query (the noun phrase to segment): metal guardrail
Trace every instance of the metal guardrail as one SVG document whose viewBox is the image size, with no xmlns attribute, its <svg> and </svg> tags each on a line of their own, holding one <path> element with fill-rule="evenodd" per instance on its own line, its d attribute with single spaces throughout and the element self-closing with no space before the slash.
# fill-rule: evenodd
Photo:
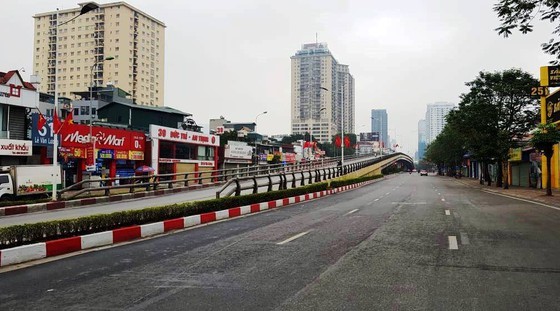
<svg viewBox="0 0 560 311">
<path fill-rule="evenodd" d="M 288 183 L 291 183 L 291 188 L 295 188 L 299 186 L 304 186 L 306 182 L 310 184 L 323 181 L 351 173 L 385 159 L 387 157 L 380 157 L 378 158 L 370 159 L 340 166 L 330 167 L 323 167 L 306 170 L 299 170 L 287 172 L 279 172 L 275 174 L 268 174 L 264 176 L 241 177 L 230 180 L 219 189 L 216 193 L 216 198 L 224 197 L 228 197 L 232 195 L 240 196 L 242 191 L 250 189 L 253 194 L 258 193 L 258 188 L 266 188 L 267 192 L 272 191 L 276 185 L 278 190 L 288 189 Z"/>
<path fill-rule="evenodd" d="M 59 200 L 65 193 L 69 194 L 64 199 L 72 199 L 96 191 L 103 191 L 105 196 L 111 196 L 111 190 L 124 189 L 128 188 L 130 193 L 134 193 L 137 189 L 156 190 L 162 186 L 169 188 L 179 187 L 188 187 L 194 185 L 198 185 L 226 183 L 232 179 L 246 177 L 251 178 L 255 176 L 264 176 L 273 174 L 300 171 L 307 171 L 336 165 L 338 158 L 327 159 L 288 165 L 278 164 L 262 165 L 258 165 L 246 167 L 222 169 L 218 170 L 196 171 L 166 174 L 159 174 L 147 176 L 139 176 L 97 179 L 93 180 L 87 179 L 60 190 L 56 193 Z M 346 157 L 347 160 L 351 160 L 356 159 L 356 157 Z"/>
<path fill-rule="evenodd" d="M 245 167 L 203 171 L 195 171 L 178 173 L 112 178 L 105 178 L 93 180 L 84 180 L 58 191 L 57 200 L 67 193 L 64 199 L 71 199 L 90 194 L 97 191 L 103 191 L 103 195 L 110 196 L 112 191 L 120 189 L 128 189 L 128 193 L 133 193 L 140 189 L 144 191 L 156 190 L 164 187 L 168 189 L 190 187 L 194 185 L 214 185 L 226 183 L 220 190 L 220 193 L 235 183 L 235 191 L 228 190 L 229 195 L 240 193 L 245 190 L 263 188 L 271 189 L 275 186 L 281 187 L 278 182 L 282 181 L 282 189 L 287 189 L 287 184 L 291 183 L 292 187 L 299 182 L 300 185 L 310 184 L 316 180 L 324 180 L 336 177 L 337 162 L 341 159 L 337 157 L 327 159 L 287 165 L 280 164 L 258 165 Z M 394 154 L 385 155 L 380 157 L 374 157 L 370 154 L 366 156 L 346 156 L 345 161 L 354 162 L 343 166 L 341 172 L 345 174 L 356 170 L 356 163 L 366 163 L 370 161 L 379 161 L 394 156 Z M 249 179 L 253 183 L 247 183 Z M 367 160 L 359 160 L 365 158 Z"/>
</svg>

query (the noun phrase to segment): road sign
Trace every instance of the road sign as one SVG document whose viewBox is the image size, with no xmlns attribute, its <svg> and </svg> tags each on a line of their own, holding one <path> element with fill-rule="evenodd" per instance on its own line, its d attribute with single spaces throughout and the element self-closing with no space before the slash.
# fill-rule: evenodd
<svg viewBox="0 0 560 311">
<path fill-rule="evenodd" d="M 540 68 L 541 87 L 542 86 L 556 87 L 560 86 L 560 66 L 544 66 Z"/>
</svg>

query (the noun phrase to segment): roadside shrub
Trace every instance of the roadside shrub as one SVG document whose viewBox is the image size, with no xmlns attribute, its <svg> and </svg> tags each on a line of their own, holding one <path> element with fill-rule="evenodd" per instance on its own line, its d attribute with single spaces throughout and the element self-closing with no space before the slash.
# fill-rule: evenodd
<svg viewBox="0 0 560 311">
<path fill-rule="evenodd" d="M 316 183 L 307 186 L 277 191 L 233 197 L 183 203 L 164 206 L 146 208 L 139 210 L 120 211 L 108 214 L 91 215 L 73 219 L 58 220 L 31 224 L 18 225 L 0 228 L 0 249 L 68 237 L 105 231 L 135 225 L 139 225 L 210 212 L 218 211 L 240 206 L 269 201 L 326 190 L 328 183 Z"/>
<path fill-rule="evenodd" d="M 365 176 L 357 178 L 346 180 L 336 180 L 331 182 L 330 184 L 332 188 L 336 188 L 362 182 L 378 179 L 383 177 L 383 175 L 375 175 L 373 176 Z"/>
</svg>

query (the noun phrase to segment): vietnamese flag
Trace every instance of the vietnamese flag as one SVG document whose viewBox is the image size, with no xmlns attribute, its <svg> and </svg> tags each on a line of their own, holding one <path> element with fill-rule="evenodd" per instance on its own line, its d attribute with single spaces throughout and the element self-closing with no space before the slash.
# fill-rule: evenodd
<svg viewBox="0 0 560 311">
<path fill-rule="evenodd" d="M 39 112 L 39 116 L 37 124 L 37 130 L 39 131 L 44 127 L 47 122 L 46 118 L 45 118 L 41 112 Z"/>
<path fill-rule="evenodd" d="M 335 141 L 335 146 L 337 147 L 341 147 L 341 142 L 342 144 L 340 136 L 336 136 Z"/>
<path fill-rule="evenodd" d="M 65 125 L 69 125 L 74 124 L 73 119 L 73 112 L 71 111 L 69 111 L 65 119 L 64 124 Z"/>
<path fill-rule="evenodd" d="M 53 117 L 53 130 L 55 134 L 58 134 L 62 126 L 62 124 L 58 116 L 56 109 L 55 109 Z"/>
<path fill-rule="evenodd" d="M 348 136 L 347 135 L 344 139 L 344 141 L 345 147 L 349 148 L 351 143 L 350 144 L 350 140 Z"/>
</svg>

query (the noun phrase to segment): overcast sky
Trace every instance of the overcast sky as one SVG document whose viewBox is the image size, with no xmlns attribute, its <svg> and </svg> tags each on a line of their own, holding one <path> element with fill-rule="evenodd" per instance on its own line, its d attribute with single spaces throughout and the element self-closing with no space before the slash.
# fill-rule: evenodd
<svg viewBox="0 0 560 311">
<path fill-rule="evenodd" d="M 417 122 L 424 117 L 427 104 L 442 101 L 457 103 L 461 93 L 468 91 L 463 83 L 473 80 L 481 70 L 492 71 L 520 68 L 538 77 L 539 67 L 547 65 L 550 58 L 541 51 L 540 43 L 548 41 L 552 28 L 550 24 L 537 22 L 536 31 L 529 35 L 516 34 L 508 39 L 498 36 L 494 29 L 500 24 L 491 7 L 499 0 L 422 0 L 380 1 L 376 0 L 348 1 L 318 0 L 314 1 L 216 0 L 171 0 L 157 1 L 129 0 L 129 4 L 164 22 L 166 26 L 165 67 L 165 105 L 193 114 L 196 122 L 207 127 L 210 118 L 217 118 L 221 115 L 233 122 L 253 122 L 257 114 L 266 110 L 269 114 L 258 117 L 258 132 L 269 134 L 290 134 L 290 58 L 304 43 L 315 42 L 315 32 L 320 42 L 326 42 L 335 58 L 342 64 L 347 64 L 355 80 L 356 132 L 370 131 L 370 109 L 387 109 L 389 118 L 389 135 L 396 138 L 403 152 L 413 155 L 417 148 Z M 33 37 L 33 14 L 78 6 L 75 0 L 19 0 L 2 3 L 3 28 L 2 33 L 3 47 L 0 59 L 0 71 L 25 68 L 24 78 L 28 79 L 32 71 Z"/>
</svg>

